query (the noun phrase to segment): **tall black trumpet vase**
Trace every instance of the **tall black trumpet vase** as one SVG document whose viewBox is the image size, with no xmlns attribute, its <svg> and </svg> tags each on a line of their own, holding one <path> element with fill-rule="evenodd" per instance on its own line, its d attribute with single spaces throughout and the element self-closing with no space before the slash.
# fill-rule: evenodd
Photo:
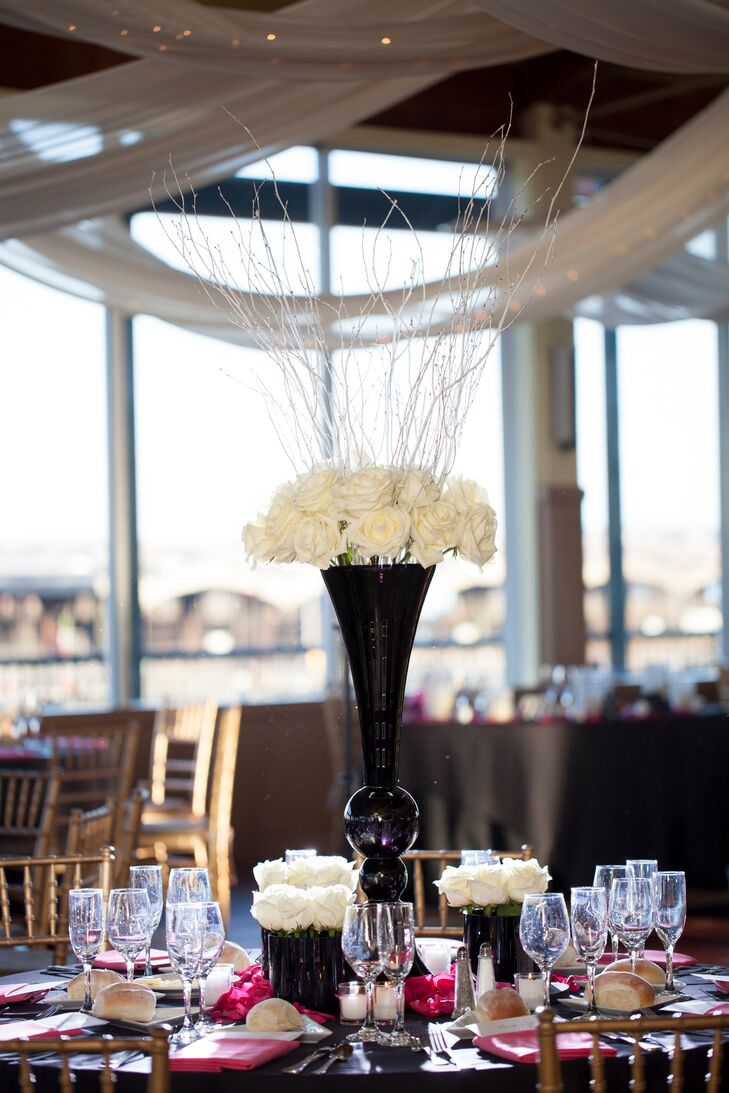
<svg viewBox="0 0 729 1093">
<path fill-rule="evenodd" d="M 360 884 L 369 901 L 398 901 L 407 883 L 407 869 L 400 856 L 413 845 L 419 830 L 419 809 L 414 799 L 398 782 L 399 747 L 405 683 L 418 620 L 435 567 L 424 568 L 417 564 L 399 565 L 359 565 L 332 567 L 323 571 L 322 576 L 336 612 L 349 662 L 359 717 L 363 754 L 365 784 L 352 795 L 344 811 L 345 831 L 349 844 L 365 858 L 360 871 Z"/>
</svg>

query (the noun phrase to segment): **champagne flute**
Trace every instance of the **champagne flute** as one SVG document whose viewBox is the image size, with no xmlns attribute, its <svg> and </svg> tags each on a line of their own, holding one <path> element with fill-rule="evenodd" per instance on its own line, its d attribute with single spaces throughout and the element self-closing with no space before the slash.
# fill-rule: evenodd
<svg viewBox="0 0 729 1093">
<path fill-rule="evenodd" d="M 652 884 L 648 879 L 629 877 L 617 878 L 611 886 L 609 909 L 610 918 L 620 939 L 630 956 L 631 971 L 635 972 L 635 967 L 639 949 L 643 946 L 653 927 L 654 913 Z"/>
<path fill-rule="evenodd" d="M 82 888 L 69 891 L 68 918 L 69 937 L 73 953 L 81 963 L 83 968 L 85 995 L 81 1010 L 89 1013 L 92 1007 L 91 980 L 91 969 L 93 960 L 100 950 L 104 937 L 104 918 L 103 889 Z"/>
<path fill-rule="evenodd" d="M 211 902 L 213 897 L 207 868 L 189 867 L 178 867 L 170 869 L 166 900 L 167 904 L 190 902 Z"/>
<path fill-rule="evenodd" d="M 522 906 L 519 929 L 520 940 L 525 951 L 537 964 L 544 975 L 544 1005 L 549 1008 L 551 975 L 552 967 L 567 948 L 570 936 L 570 922 L 563 895 L 559 893 L 533 893 L 525 896 Z"/>
<path fill-rule="evenodd" d="M 113 947 L 125 957 L 127 980 L 133 981 L 135 960 L 145 949 L 150 930 L 150 905 L 147 893 L 144 889 L 111 889 L 107 911 L 107 936 Z"/>
<path fill-rule="evenodd" d="M 635 878 L 648 880 L 652 887 L 654 878 L 658 868 L 658 864 L 656 859 L 626 859 L 626 876 Z M 638 956 L 642 957 L 644 952 L 645 944 L 645 940 L 641 945 L 638 951 Z"/>
<path fill-rule="evenodd" d="M 685 873 L 681 871 L 662 871 L 656 873 L 654 877 L 655 923 L 656 932 L 664 947 L 666 954 L 666 969 L 665 990 L 673 992 L 675 988 L 673 973 L 673 953 L 675 944 L 683 931 L 686 919 L 686 888 Z"/>
<path fill-rule="evenodd" d="M 571 888 L 571 920 L 573 941 L 578 956 L 582 958 L 587 966 L 590 998 L 586 1011 L 587 1016 L 599 1013 L 595 1002 L 595 986 L 596 966 L 605 949 L 607 941 L 608 919 L 607 895 L 604 886 L 599 886 Z"/>
<path fill-rule="evenodd" d="M 593 886 L 598 886 L 602 885 L 605 889 L 609 907 L 609 900 L 610 890 L 613 880 L 619 877 L 623 877 L 627 875 L 627 865 L 596 865 L 593 881 Z M 608 914 L 608 928 L 610 936 L 613 962 L 618 959 L 619 940 Z"/>
<path fill-rule="evenodd" d="M 172 1047 L 180 1047 L 199 1038 L 200 1033 L 193 1024 L 191 1013 L 191 995 L 193 979 L 200 974 L 203 960 L 205 925 L 205 910 L 203 904 L 198 902 L 184 902 L 180 903 L 168 903 L 166 910 L 166 943 L 170 962 L 182 982 L 184 1011 L 183 1024 L 176 1034 L 169 1039 Z"/>
<path fill-rule="evenodd" d="M 387 1042 L 385 1037 L 377 1030 L 374 1019 L 374 981 L 383 968 L 378 941 L 378 916 L 376 903 L 348 905 L 345 910 L 342 938 L 343 955 L 357 976 L 365 981 L 366 1001 L 366 1015 L 365 1022 L 359 1030 L 346 1038 L 353 1042 Z"/>
<path fill-rule="evenodd" d="M 405 1030 L 404 1019 L 404 982 L 412 967 L 415 951 L 415 934 L 414 911 L 412 903 L 392 902 L 378 903 L 378 943 L 383 970 L 387 978 L 394 983 L 397 1003 L 397 1013 L 394 1026 L 386 1041 L 392 1046 L 413 1046 L 416 1040 Z"/>
<path fill-rule="evenodd" d="M 207 1015 L 205 997 L 205 985 L 209 973 L 220 958 L 225 942 L 225 930 L 219 905 L 216 901 L 200 903 L 203 933 L 202 957 L 198 974 L 199 1002 L 199 1016 L 194 1025 L 198 1032 L 204 1034 L 215 1030 L 217 1024 Z"/>
<path fill-rule="evenodd" d="M 162 870 L 160 865 L 130 866 L 129 874 L 130 888 L 146 890 L 150 904 L 149 935 L 146 947 L 146 959 L 145 976 L 151 976 L 153 972 L 151 961 L 151 951 L 152 937 L 160 922 L 163 909 Z"/>
</svg>

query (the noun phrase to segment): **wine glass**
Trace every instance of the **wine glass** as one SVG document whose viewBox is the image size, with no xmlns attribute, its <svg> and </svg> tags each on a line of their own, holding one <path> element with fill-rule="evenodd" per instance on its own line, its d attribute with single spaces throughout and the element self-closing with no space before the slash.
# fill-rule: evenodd
<svg viewBox="0 0 729 1093">
<path fill-rule="evenodd" d="M 127 981 L 133 981 L 135 960 L 145 949 L 150 931 L 150 903 L 146 890 L 128 887 L 125 889 L 111 889 L 107 911 L 107 936 L 113 947 L 124 956 L 126 964 Z"/>
<path fill-rule="evenodd" d="M 593 881 L 593 886 L 598 886 L 602 885 L 605 889 L 609 907 L 609 897 L 611 884 L 617 877 L 623 877 L 627 875 L 627 865 L 596 865 Z M 619 940 L 608 914 L 608 927 L 611 943 L 613 962 L 618 959 Z"/>
<path fill-rule="evenodd" d="M 666 954 L 666 969 L 665 990 L 673 992 L 675 989 L 673 974 L 673 952 L 675 944 L 683 931 L 686 919 L 686 888 L 685 873 L 681 871 L 662 871 L 656 873 L 653 880 L 655 909 L 655 929 L 664 947 Z"/>
<path fill-rule="evenodd" d="M 394 983 L 397 1003 L 397 1012 L 395 1024 L 386 1041 L 393 1046 L 413 1046 L 416 1041 L 405 1029 L 404 1020 L 404 982 L 412 967 L 415 951 L 415 930 L 413 904 L 409 903 L 395 902 L 378 903 L 378 942 L 383 970 L 387 978 Z"/>
<path fill-rule="evenodd" d="M 652 883 L 647 879 L 628 876 L 624 878 L 618 878 L 612 883 L 609 900 L 609 913 L 613 926 L 625 948 L 629 951 L 631 968 L 634 973 L 639 949 L 645 942 L 653 927 L 654 913 Z"/>
<path fill-rule="evenodd" d="M 199 1014 L 198 1019 L 195 1023 L 195 1028 L 202 1034 L 214 1031 L 216 1027 L 215 1021 L 209 1017 L 206 1010 L 205 995 L 205 986 L 208 974 L 219 959 L 225 943 L 225 930 L 219 905 L 216 901 L 199 903 L 202 913 L 203 934 L 202 957 L 199 971 L 197 976 L 199 991 Z"/>
<path fill-rule="evenodd" d="M 145 975 L 150 977 L 153 973 L 151 961 L 151 952 L 152 936 L 160 923 L 163 907 L 162 872 L 161 865 L 142 865 L 138 866 L 131 866 L 129 871 L 130 887 L 134 889 L 146 890 L 150 905 L 150 916 L 149 920 L 150 930 L 146 947 L 146 962 Z"/>
<path fill-rule="evenodd" d="M 207 869 L 195 867 L 179 867 L 170 869 L 166 900 L 167 904 L 190 902 L 211 902 L 213 898 Z"/>
<path fill-rule="evenodd" d="M 387 1042 L 385 1037 L 377 1030 L 374 1019 L 374 981 L 383 968 L 378 941 L 378 920 L 377 903 L 353 904 L 346 907 L 343 925 L 342 942 L 343 955 L 357 976 L 364 980 L 367 1006 L 365 1022 L 359 1030 L 346 1038 L 353 1042 Z"/>
<path fill-rule="evenodd" d="M 180 903 L 168 903 L 166 910 L 166 943 L 170 962 L 182 982 L 184 1011 L 183 1024 L 176 1034 L 171 1037 L 170 1044 L 174 1047 L 180 1047 L 199 1038 L 200 1033 L 193 1024 L 191 1013 L 191 1001 L 192 981 L 199 975 L 203 962 L 206 914 L 204 905 L 199 902 L 184 902 Z"/>
<path fill-rule="evenodd" d="M 658 868 L 658 864 L 656 859 L 626 859 L 626 876 L 635 878 L 648 880 L 652 886 L 654 877 Z M 645 940 L 641 945 L 638 951 L 638 956 L 642 957 L 645 946 Z"/>
<path fill-rule="evenodd" d="M 104 910 L 102 889 L 81 888 L 69 891 L 68 918 L 69 937 L 73 953 L 81 963 L 83 968 L 85 994 L 81 1011 L 90 1012 L 92 1007 L 91 982 L 91 968 L 94 957 L 98 954 L 104 939 Z"/>
<path fill-rule="evenodd" d="M 537 964 L 544 975 L 544 1005 L 548 1008 L 552 967 L 567 948 L 570 936 L 570 923 L 563 895 L 559 893 L 533 893 L 525 896 L 522 906 L 519 929 L 520 940 L 525 951 Z"/>
<path fill-rule="evenodd" d="M 598 1012 L 595 1002 L 595 986 L 596 966 L 604 951 L 607 941 L 608 919 L 608 909 L 607 896 L 604 886 L 599 886 L 571 888 L 571 914 L 572 936 L 576 952 L 584 961 L 587 966 L 590 998 L 586 1011 L 589 1016 Z"/>
</svg>

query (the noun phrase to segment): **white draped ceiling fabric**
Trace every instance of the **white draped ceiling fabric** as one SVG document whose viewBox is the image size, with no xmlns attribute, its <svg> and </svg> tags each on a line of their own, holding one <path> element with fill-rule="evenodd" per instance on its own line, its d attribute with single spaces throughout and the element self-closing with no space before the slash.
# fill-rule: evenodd
<svg viewBox="0 0 729 1093">
<path fill-rule="evenodd" d="M 153 30 L 146 0 L 66 0 L 60 20 L 56 0 L 0 0 L 0 21 L 48 33 L 67 34 L 71 24 L 79 37 L 148 58 L 83 78 L 0 99 L 0 240 L 0 262 L 49 284 L 128 311 L 147 313 L 196 331 L 248 345 L 247 338 L 209 303 L 192 276 L 173 270 L 135 243 L 117 220 L 101 214 L 126 212 L 149 203 L 149 189 L 162 194 L 161 176 L 171 159 L 184 188 L 221 180 L 262 154 L 233 118 L 241 119 L 264 152 L 323 139 L 459 69 L 501 63 L 546 52 L 563 43 L 509 26 L 506 12 L 484 13 L 478 5 L 523 12 L 530 4 L 491 0 L 370 0 L 364 9 L 359 0 L 306 0 L 273 15 L 203 8 L 186 0 L 157 0 Z M 726 267 L 681 253 L 688 240 L 729 213 L 728 91 L 686 127 L 629 170 L 582 209 L 568 213 L 560 222 L 556 253 L 539 283 L 531 276 L 524 286 L 530 319 L 557 313 L 587 313 L 607 321 L 649 322 L 695 315 L 725 315 L 729 298 Z M 634 50 L 622 63 L 673 71 L 714 71 L 721 65 L 710 44 L 700 65 L 702 31 L 717 44 L 728 16 L 702 0 L 665 0 L 683 16 L 685 54 L 660 5 L 633 0 L 631 6 L 651 28 L 649 54 Z M 564 25 L 580 34 L 598 0 L 539 1 L 543 17 L 560 7 Z M 538 240 L 527 238 L 512 249 L 511 271 L 524 268 Z M 485 287 L 495 275 L 484 270 Z"/>
</svg>

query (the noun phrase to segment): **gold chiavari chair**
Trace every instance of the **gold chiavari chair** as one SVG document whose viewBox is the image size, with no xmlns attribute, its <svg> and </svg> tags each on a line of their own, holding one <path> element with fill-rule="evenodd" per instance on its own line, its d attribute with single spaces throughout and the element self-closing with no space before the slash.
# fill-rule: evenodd
<svg viewBox="0 0 729 1093">
<path fill-rule="evenodd" d="M 217 715 L 217 704 L 207 701 L 180 707 L 160 710 L 156 715 L 152 734 L 150 779 L 151 787 L 151 806 L 143 816 L 143 824 L 161 819 L 155 813 L 161 810 L 185 815 L 189 818 L 200 818 L 206 815 L 208 783 Z"/>
<path fill-rule="evenodd" d="M 147 1093 L 169 1093 L 170 1087 L 169 1072 L 169 1029 L 160 1027 L 152 1030 L 151 1037 L 129 1039 L 108 1035 L 103 1037 L 79 1038 L 66 1036 L 11 1040 L 3 1042 L 3 1052 L 16 1054 L 19 1058 L 17 1087 L 21 1093 L 35 1093 L 35 1076 L 32 1069 L 32 1059 L 34 1055 L 52 1052 L 60 1057 L 61 1063 L 58 1085 L 60 1093 L 74 1093 L 75 1077 L 73 1070 L 73 1056 L 99 1056 L 98 1087 L 102 1093 L 113 1093 L 116 1083 L 114 1056 L 121 1052 L 141 1053 L 151 1058 L 151 1069 L 146 1085 Z M 85 1074 L 94 1073 L 84 1067 Z"/>
<path fill-rule="evenodd" d="M 91 854 L 56 855 L 0 858 L 0 974 L 7 974 L 44 966 L 48 963 L 49 949 L 53 949 L 53 963 L 63 963 L 68 949 L 68 894 L 71 889 L 83 887 L 97 887 L 103 889 L 105 901 L 111 887 L 113 848 L 106 846 Z M 8 878 L 8 871 L 22 878 L 22 899 L 19 906 L 11 902 Z"/>
<path fill-rule="evenodd" d="M 413 896 L 416 936 L 463 937 L 463 923 L 456 925 L 449 924 L 449 910 L 445 894 L 440 894 L 438 898 L 438 925 L 427 925 L 425 871 L 425 863 L 436 862 L 439 877 L 447 865 L 460 863 L 461 851 L 437 850 L 413 850 L 403 854 L 402 859 L 413 872 Z M 533 857 L 533 848 L 524 844 L 519 851 L 508 851 L 496 850 L 492 852 L 502 858 L 528 860 Z"/>
<path fill-rule="evenodd" d="M 5 769 L 0 771 L 0 844 L 4 853 L 30 854 L 45 855 L 49 850 L 55 827 L 61 775 L 57 770 L 34 770 L 26 771 Z"/>
<path fill-rule="evenodd" d="M 114 816 L 113 801 L 109 800 L 101 807 L 84 812 L 80 809 L 73 809 L 69 816 L 65 851 L 65 855 L 89 855 L 99 852 L 102 847 L 112 845 Z"/>
<path fill-rule="evenodd" d="M 135 856 L 139 841 L 139 834 L 143 812 L 149 801 L 149 791 L 146 784 L 140 782 L 136 785 L 126 806 L 124 823 L 120 839 L 115 849 L 115 866 L 114 870 L 115 886 L 124 887 L 128 884 L 129 876 L 129 867 L 135 862 Z"/>
<path fill-rule="evenodd" d="M 646 1093 L 645 1054 L 640 1048 L 640 1039 L 644 1034 L 653 1033 L 674 1034 L 670 1073 L 666 1077 L 666 1087 L 673 1093 L 680 1093 L 685 1088 L 691 1093 L 697 1089 L 696 1078 L 692 1077 L 690 1091 L 685 1082 L 685 1052 L 681 1038 L 682 1033 L 713 1031 L 710 1058 L 703 1085 L 711 1093 L 718 1093 L 721 1086 L 722 1056 L 722 1032 L 729 1030 L 729 1015 L 683 1015 L 679 1017 L 643 1016 L 639 1018 L 574 1020 L 567 1022 L 555 1022 L 552 1009 L 541 1009 L 539 1013 L 538 1037 L 540 1053 L 538 1068 L 538 1093 L 562 1093 L 563 1087 L 557 1040 L 559 1034 L 585 1032 L 593 1037 L 593 1050 L 589 1060 L 591 1079 L 589 1087 L 592 1093 L 606 1093 L 608 1088 L 605 1071 L 605 1061 L 599 1046 L 599 1037 L 604 1034 L 626 1034 L 635 1039 L 636 1046 L 630 1062 L 631 1072 L 630 1089 L 635 1093 Z"/>
</svg>

